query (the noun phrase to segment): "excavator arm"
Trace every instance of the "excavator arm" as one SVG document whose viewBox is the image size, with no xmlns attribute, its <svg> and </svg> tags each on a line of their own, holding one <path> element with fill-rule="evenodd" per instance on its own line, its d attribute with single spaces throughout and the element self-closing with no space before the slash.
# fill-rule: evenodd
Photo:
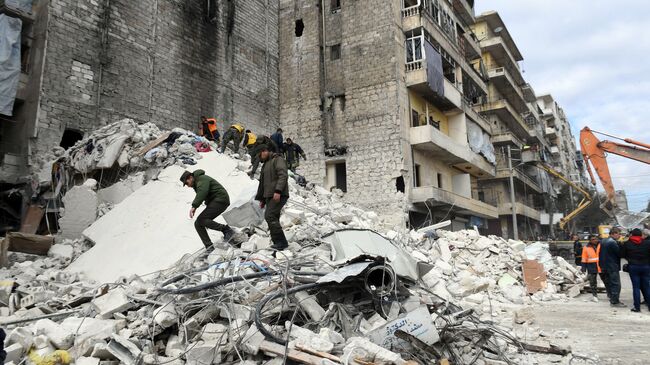
<svg viewBox="0 0 650 365">
<path fill-rule="evenodd" d="M 579 185 L 568 179 L 560 173 L 549 166 L 541 162 L 536 162 L 535 165 L 540 168 L 546 171 L 553 176 L 565 182 L 572 188 L 576 190 L 581 193 L 583 197 L 581 201 L 575 209 L 564 217 L 560 219 L 559 225 L 560 229 L 564 229 L 568 222 L 573 219 L 590 205 L 592 201 L 592 197 L 590 196 L 589 192 L 584 189 Z"/>
<path fill-rule="evenodd" d="M 581 149 L 586 166 L 592 182 L 595 186 L 596 182 L 592 169 L 593 167 L 607 195 L 607 199 L 600 207 L 611 216 L 616 216 L 619 211 L 615 200 L 616 196 L 614 187 L 606 158 L 608 152 L 614 154 L 648 164 L 650 164 L 650 145 L 628 138 L 622 138 L 599 132 L 594 131 L 587 127 L 581 129 L 580 138 Z M 602 134 L 629 143 L 625 144 L 605 140 L 601 141 L 596 137 L 594 133 Z"/>
</svg>

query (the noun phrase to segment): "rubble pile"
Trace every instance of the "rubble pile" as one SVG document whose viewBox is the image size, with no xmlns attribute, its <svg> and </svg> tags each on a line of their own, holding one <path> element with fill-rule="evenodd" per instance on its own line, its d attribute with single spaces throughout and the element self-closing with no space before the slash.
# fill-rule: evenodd
<svg viewBox="0 0 650 365">
<path fill-rule="evenodd" d="M 133 173 L 125 184 L 132 188 L 113 188 L 120 191 L 112 209 L 81 231 L 86 240 L 65 240 L 51 247 L 49 257 L 28 256 L 12 257 L 13 265 L 0 271 L 5 283 L 0 294 L 3 327 L 7 329 L 7 363 L 19 364 L 25 359 L 32 363 L 122 364 L 283 364 L 285 359 L 306 364 L 427 364 L 447 359 L 454 364 L 480 364 L 569 362 L 569 351 L 512 330 L 521 324 L 530 325 L 523 304 L 566 298 L 565 291 L 582 286 L 580 274 L 562 260 L 549 258 L 543 246 L 481 236 L 474 230 L 451 232 L 440 230 L 418 232 L 400 228 L 387 229 L 377 215 L 346 203 L 341 191 L 330 192 L 312 183 L 303 188 L 290 178 L 290 198 L 281 218 L 290 244 L 288 250 L 272 251 L 266 225 L 251 200 L 256 184 L 246 176 L 247 161 L 213 152 L 191 154 L 199 167 L 224 184 L 231 195 L 231 209 L 223 217 L 238 230 L 241 246 L 223 244 L 220 233 L 214 234 L 215 248 L 208 256 L 196 236 L 192 222 L 186 216 L 193 193 L 177 181 L 184 167 L 174 165 L 183 159 L 167 150 L 168 156 L 158 161 L 166 167 L 147 181 Z M 531 259 L 548 269 L 543 289 L 529 297 L 522 267 L 523 259 Z M 78 156 L 82 142 L 67 152 L 78 168 L 96 168 L 102 157 Z M 142 145 L 159 137 L 154 130 L 136 142 Z M 130 139 L 151 127 L 144 126 L 127 130 Z M 123 160 L 130 164 L 139 148 L 130 148 Z M 131 122 L 125 122 L 115 129 L 121 133 Z M 91 180 L 83 188 L 95 191 Z M 121 139 L 113 136 L 111 145 Z"/>
</svg>

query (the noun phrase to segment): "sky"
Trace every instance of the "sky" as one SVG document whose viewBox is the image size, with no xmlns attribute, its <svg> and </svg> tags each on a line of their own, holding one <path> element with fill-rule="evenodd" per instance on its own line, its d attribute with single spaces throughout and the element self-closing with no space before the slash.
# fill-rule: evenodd
<svg viewBox="0 0 650 365">
<path fill-rule="evenodd" d="M 650 1 L 640 0 L 620 0 L 615 2 L 595 0 L 475 0 L 476 15 L 489 10 L 497 10 L 524 57 L 524 61 L 520 63 L 526 79 L 533 87 L 537 95 L 551 94 L 567 114 L 577 143 L 578 131 L 587 125 L 593 130 L 650 143 L 650 38 L 647 22 L 650 11 Z M 626 191 L 630 210 L 638 211 L 646 208 L 650 195 L 650 165 L 609 154 L 608 161 L 615 188 Z M 601 139 L 612 139 L 600 135 Z"/>
</svg>

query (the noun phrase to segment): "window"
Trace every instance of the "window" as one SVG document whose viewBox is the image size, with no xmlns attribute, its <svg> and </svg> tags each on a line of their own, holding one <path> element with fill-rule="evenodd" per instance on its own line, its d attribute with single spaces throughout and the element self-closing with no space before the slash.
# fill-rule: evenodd
<svg viewBox="0 0 650 365">
<path fill-rule="evenodd" d="M 423 54 L 422 50 L 423 42 L 423 35 L 414 37 L 406 39 L 406 46 L 405 44 L 406 52 L 406 62 L 409 63 L 423 60 Z"/>
<path fill-rule="evenodd" d="M 396 190 L 399 192 L 404 193 L 405 191 L 405 184 L 403 176 L 401 176 L 396 179 Z"/>
<path fill-rule="evenodd" d="M 485 193 L 483 191 L 479 191 L 478 194 L 478 200 L 482 202 L 485 202 Z"/>
<path fill-rule="evenodd" d="M 331 8 L 330 8 L 332 12 L 335 12 L 340 10 L 341 8 L 341 0 L 331 0 Z"/>
<path fill-rule="evenodd" d="M 336 188 L 341 189 L 343 192 L 347 192 L 347 187 L 346 164 L 344 160 L 339 162 L 330 162 L 326 164 L 326 168 L 325 187 L 329 190 Z"/>
<path fill-rule="evenodd" d="M 414 186 L 416 187 L 420 187 L 421 185 L 421 165 L 417 164 L 415 165 L 414 178 Z"/>
<path fill-rule="evenodd" d="M 341 45 L 339 44 L 337 44 L 330 47 L 330 59 L 332 60 L 336 60 L 340 59 L 341 53 Z"/>
<path fill-rule="evenodd" d="M 437 180 L 438 188 L 443 189 L 443 181 L 442 174 L 438 173 L 437 174 Z"/>
<path fill-rule="evenodd" d="M 412 109 L 412 113 L 411 117 L 412 127 L 416 127 L 419 126 L 419 113 L 414 109 Z"/>
<path fill-rule="evenodd" d="M 295 36 L 297 37 L 301 37 L 303 33 L 304 28 L 304 24 L 302 20 L 303 19 L 299 19 L 295 21 Z"/>
</svg>

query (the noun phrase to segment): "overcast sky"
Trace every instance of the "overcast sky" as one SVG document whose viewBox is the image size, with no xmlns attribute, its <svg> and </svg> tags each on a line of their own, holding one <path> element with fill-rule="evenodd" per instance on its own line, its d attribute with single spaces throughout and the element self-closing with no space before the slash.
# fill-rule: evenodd
<svg viewBox="0 0 650 365">
<path fill-rule="evenodd" d="M 476 15 L 488 10 L 498 11 L 525 59 L 521 64 L 525 77 L 539 96 L 550 92 L 566 112 L 577 140 L 580 129 L 585 126 L 622 137 L 627 137 L 650 143 L 650 41 L 648 23 L 650 1 L 640 0 L 621 0 L 616 2 L 597 0 L 476 0 Z M 637 211 L 645 208 L 650 195 L 650 165 L 610 155 L 608 161 L 616 189 L 623 189 L 627 192 L 630 209 Z"/>
</svg>

